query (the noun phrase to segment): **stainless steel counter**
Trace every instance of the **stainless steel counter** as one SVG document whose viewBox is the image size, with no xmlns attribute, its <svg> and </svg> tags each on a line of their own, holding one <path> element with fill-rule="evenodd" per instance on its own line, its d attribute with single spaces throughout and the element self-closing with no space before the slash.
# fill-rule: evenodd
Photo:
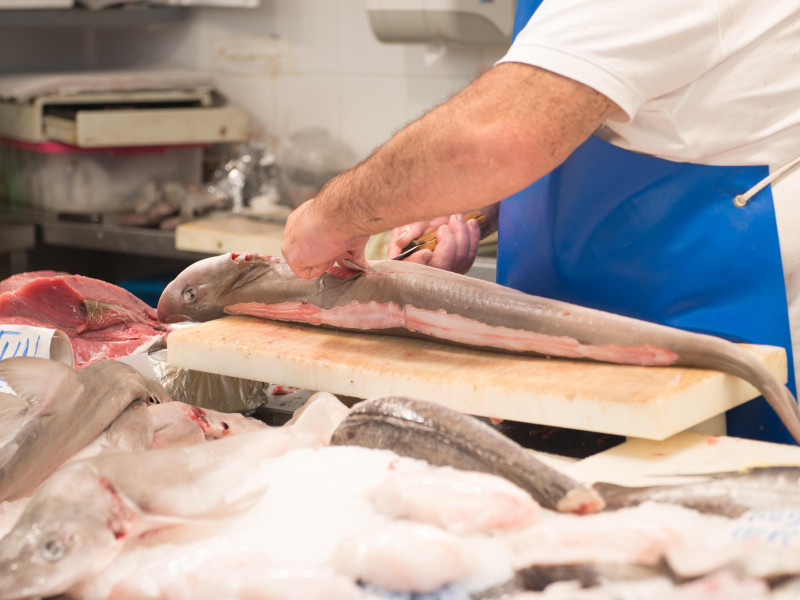
<svg viewBox="0 0 800 600">
<path fill-rule="evenodd" d="M 147 256 L 192 261 L 207 256 L 206 254 L 175 249 L 173 232 L 147 228 L 129 227 L 100 223 L 64 221 L 54 216 L 41 213 L 0 213 L 0 232 L 23 229 L 32 237 L 34 231 L 39 242 L 47 245 L 113 252 L 129 255 Z M 0 253 L 6 253 L 5 233 L 0 241 Z M 33 249 L 31 244 L 27 249 Z"/>
</svg>

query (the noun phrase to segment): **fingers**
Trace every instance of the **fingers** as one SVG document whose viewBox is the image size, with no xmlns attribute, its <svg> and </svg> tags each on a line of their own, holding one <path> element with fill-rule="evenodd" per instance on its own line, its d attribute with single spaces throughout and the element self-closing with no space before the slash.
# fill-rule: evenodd
<svg viewBox="0 0 800 600">
<path fill-rule="evenodd" d="M 435 230 L 439 226 L 448 222 L 448 217 L 442 217 L 427 221 L 422 221 L 409 224 L 394 229 L 391 233 L 386 257 L 391 258 L 398 255 L 404 247 L 414 240 L 425 234 Z"/>
<path fill-rule="evenodd" d="M 437 244 L 430 257 L 424 257 L 424 264 L 462 274 L 467 272 L 473 264 L 480 238 L 480 226 L 473 220 L 466 223 L 460 215 L 453 215 L 449 220 L 447 225 L 440 226 L 437 232 Z"/>
<path fill-rule="evenodd" d="M 365 252 L 364 248 L 357 248 L 346 252 L 335 259 L 339 264 L 351 269 L 355 268 L 357 270 L 366 270 L 370 267 L 365 257 Z"/>
<path fill-rule="evenodd" d="M 331 231 L 323 216 L 318 215 L 314 210 L 314 200 L 309 200 L 293 211 L 287 220 L 282 241 L 282 255 L 294 273 L 300 277 L 308 279 L 319 276 L 334 266 L 338 257 L 348 257 L 353 263 L 365 269 L 369 267 L 365 257 L 365 247 L 370 236 L 347 237 Z"/>
<path fill-rule="evenodd" d="M 450 270 L 462 274 L 467 272 L 473 264 L 476 255 L 480 237 L 480 228 L 478 224 L 475 220 L 465 221 L 461 215 L 452 215 L 448 223 L 448 228 L 452 234 L 454 248 L 452 251 L 452 262 Z"/>
<path fill-rule="evenodd" d="M 388 248 L 388 257 L 391 258 L 395 256 L 410 242 L 425 233 L 429 222 L 418 222 L 409 224 L 393 229 L 391 233 Z"/>
</svg>

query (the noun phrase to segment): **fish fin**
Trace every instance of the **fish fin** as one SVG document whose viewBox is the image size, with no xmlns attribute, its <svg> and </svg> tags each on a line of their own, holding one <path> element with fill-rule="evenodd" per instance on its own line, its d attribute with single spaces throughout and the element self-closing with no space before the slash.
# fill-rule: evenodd
<svg viewBox="0 0 800 600">
<path fill-rule="evenodd" d="M 3 481 L 5 473 L 3 470 L 8 462 L 16 453 L 21 445 L 13 440 L 0 446 L 0 481 Z"/>
<path fill-rule="evenodd" d="M 253 282 L 257 281 L 263 276 L 263 272 L 259 269 L 251 269 L 241 272 L 237 272 L 235 277 L 232 277 L 227 280 L 220 283 L 218 291 L 221 296 L 224 296 L 232 293 L 240 289 L 249 287 Z"/>
<path fill-rule="evenodd" d="M 79 380 L 75 369 L 61 362 L 44 358 L 30 357 L 16 357 L 0 361 L 0 378 L 4 379 L 16 394 L 26 402 L 28 407 L 27 416 L 35 416 L 45 412 L 53 400 L 62 401 L 64 390 L 70 390 L 70 393 L 80 393 L 83 387 Z M 68 387 L 60 386 L 60 382 L 71 377 L 75 381 L 70 383 Z M 54 390 L 59 390 L 60 394 L 54 394 Z"/>
<path fill-rule="evenodd" d="M 11 423 L 17 420 L 25 414 L 28 404 L 26 400 L 13 394 L 0 393 L 0 440 L 2 437 L 3 433 L 12 431 Z"/>
</svg>

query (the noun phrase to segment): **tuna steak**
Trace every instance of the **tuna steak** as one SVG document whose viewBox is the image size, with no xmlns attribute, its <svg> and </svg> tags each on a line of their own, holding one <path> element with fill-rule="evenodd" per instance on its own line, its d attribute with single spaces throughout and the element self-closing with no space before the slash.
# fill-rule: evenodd
<svg viewBox="0 0 800 600">
<path fill-rule="evenodd" d="M 165 289 L 158 303 L 158 316 L 162 322 L 205 321 L 231 313 L 345 329 L 423 337 L 471 347 L 519 353 L 637 365 L 697 367 L 722 371 L 740 377 L 754 386 L 765 397 L 796 441 L 800 441 L 800 411 L 791 392 L 764 366 L 738 345 L 714 336 L 695 333 L 525 293 L 496 284 L 418 264 L 391 260 L 371 262 L 370 269 L 361 273 L 336 268 L 310 281 L 296 276 L 282 259 L 254 254 L 230 253 L 200 260 L 183 271 Z"/>
<path fill-rule="evenodd" d="M 78 275 L 50 274 L 50 272 L 36 272 L 14 276 L 4 282 L 1 289 L 7 290 L 0 294 L 0 317 L 30 317 L 49 324 L 71 335 L 98 330 L 121 323 L 139 323 L 161 331 L 167 330 L 158 320 L 155 311 L 145 303 L 123 288 L 95 279 Z"/>
</svg>

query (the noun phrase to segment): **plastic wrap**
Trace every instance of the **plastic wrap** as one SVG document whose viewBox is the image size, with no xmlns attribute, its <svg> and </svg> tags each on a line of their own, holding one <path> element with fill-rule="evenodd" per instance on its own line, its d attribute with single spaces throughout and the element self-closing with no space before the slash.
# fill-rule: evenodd
<svg viewBox="0 0 800 600">
<path fill-rule="evenodd" d="M 281 175 L 271 148 L 265 142 L 251 141 L 246 143 L 235 145 L 220 166 L 216 168 L 209 183 L 209 188 L 229 199 L 234 213 L 242 213 L 254 208 L 253 200 L 258 199 L 269 204 L 277 204 L 281 196 Z"/>
<path fill-rule="evenodd" d="M 250 412 L 267 402 L 270 384 L 263 382 L 221 375 L 172 366 L 167 361 L 167 350 L 159 350 L 148 355 L 157 377 L 174 401 L 179 401 L 196 406 L 223 412 Z"/>
<path fill-rule="evenodd" d="M 332 137 L 324 128 L 311 128 L 298 131 L 289 137 L 282 152 L 282 167 L 285 175 L 287 191 L 291 205 L 295 208 L 304 202 L 316 196 L 322 187 L 333 177 L 355 165 L 358 160 L 353 150 L 343 142 Z"/>
</svg>

